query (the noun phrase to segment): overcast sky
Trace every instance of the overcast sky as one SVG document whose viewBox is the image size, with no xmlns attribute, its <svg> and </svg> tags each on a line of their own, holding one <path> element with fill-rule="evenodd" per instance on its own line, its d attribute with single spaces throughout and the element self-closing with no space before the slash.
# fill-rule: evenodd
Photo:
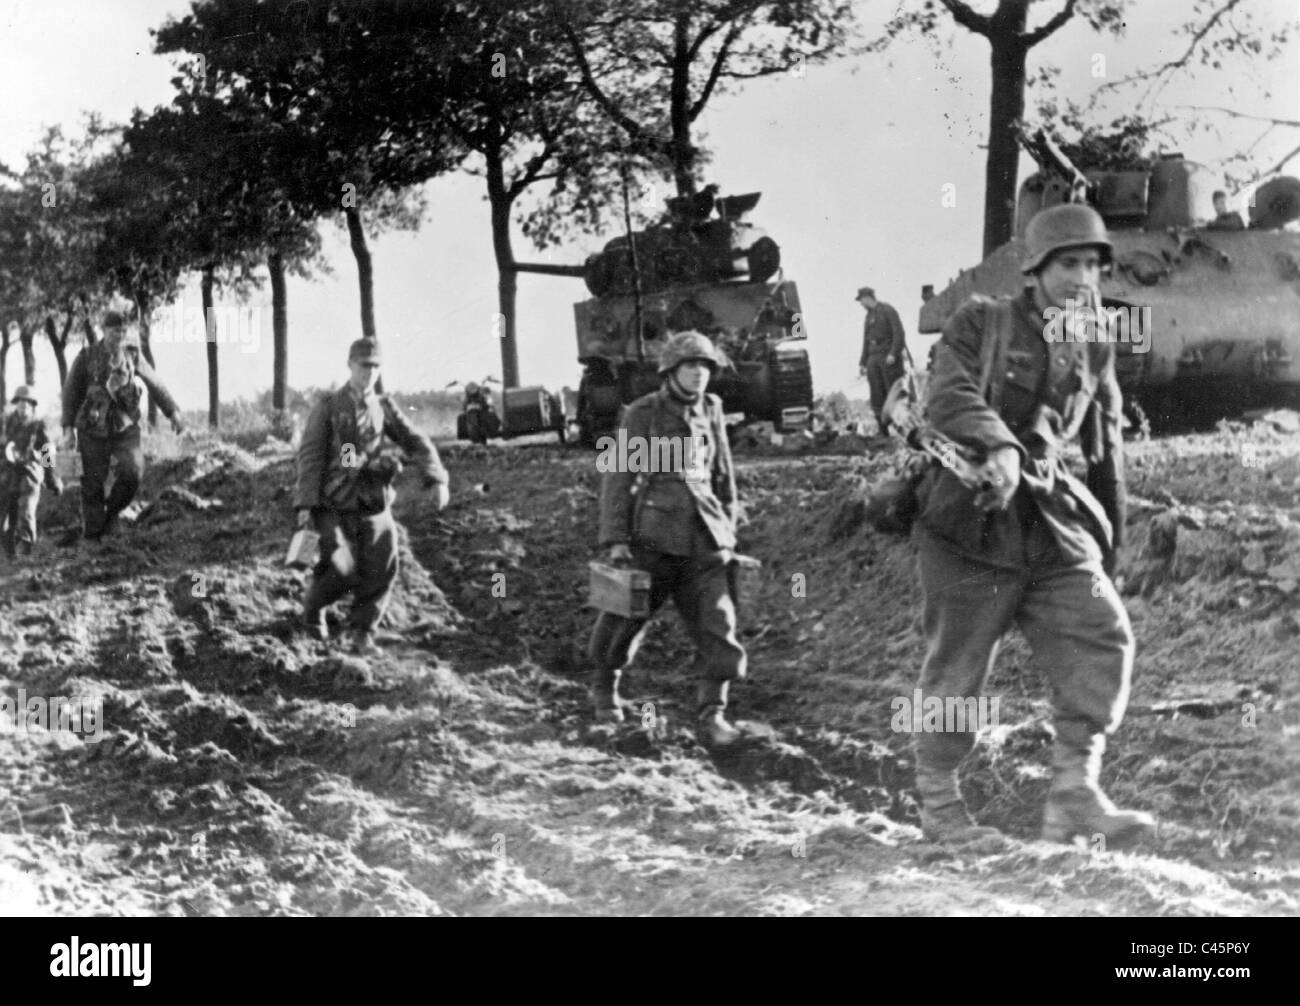
<svg viewBox="0 0 1300 1006">
<path fill-rule="evenodd" d="M 989 75 L 986 41 L 959 29 L 941 61 L 924 41 L 898 43 L 885 54 L 806 68 L 804 75 L 761 80 L 714 100 L 700 121 L 715 157 L 706 175 L 727 193 L 762 191 L 763 200 L 751 218 L 780 244 L 787 275 L 800 290 L 817 392 L 866 389 L 856 378 L 862 314 L 852 297 L 866 283 L 900 310 L 914 353 L 922 357 L 931 339 L 914 333 L 922 283 L 942 284 L 979 259 Z M 121 122 L 137 104 L 147 108 L 169 100 L 173 61 L 153 55 L 149 29 L 190 7 L 170 0 L 0 0 L 0 159 L 16 171 L 46 123 L 77 130 L 87 109 Z M 393 390 L 418 390 L 500 374 L 499 344 L 494 333 L 496 275 L 481 180 L 459 174 L 429 184 L 429 215 L 419 233 L 385 235 L 373 241 L 377 321 L 386 352 L 385 384 Z M 1031 52 L 1030 68 L 1049 63 L 1061 66 L 1060 93 L 1083 101 L 1099 83 L 1181 55 L 1187 40 L 1171 33 L 1191 5 L 1183 0 L 1141 0 L 1122 40 L 1096 36 L 1078 18 Z M 343 234 L 323 224 L 333 275 L 289 284 L 290 382 L 294 387 L 333 385 L 345 377 L 346 344 L 360 333 L 355 268 Z M 519 279 L 520 358 L 523 384 L 577 385 L 572 303 L 588 296 L 582 280 L 524 275 Z M 1300 120 L 1300 57 L 1294 46 L 1283 61 L 1255 62 L 1168 88 L 1164 105 L 1228 105 L 1253 114 Z M 254 324 L 241 333 L 247 344 L 222 346 L 222 400 L 253 395 L 271 383 L 269 290 L 252 301 Z M 161 374 L 186 409 L 206 406 L 204 346 L 180 342 L 156 346 Z M 1186 144 L 1183 153 L 1209 164 L 1259 135 L 1260 124 L 1225 120 L 1224 141 Z M 1261 167 L 1274 163 L 1300 142 L 1300 130 L 1276 130 L 1255 148 Z M 589 240 L 540 257 L 516 234 L 518 258 L 579 263 L 604 240 Z M 43 344 L 38 359 L 40 388 L 47 403 L 57 394 L 53 357 Z M 1296 0 L 1247 0 L 1271 20 L 1297 16 Z M 873 35 L 894 2 L 858 3 L 865 30 Z M 941 200 L 948 183 L 955 185 L 955 207 Z M 1093 77 L 1097 53 L 1104 57 L 1105 78 Z M 10 356 L 10 387 L 20 358 Z M 1300 158 L 1287 169 L 1300 176 Z"/>
</svg>

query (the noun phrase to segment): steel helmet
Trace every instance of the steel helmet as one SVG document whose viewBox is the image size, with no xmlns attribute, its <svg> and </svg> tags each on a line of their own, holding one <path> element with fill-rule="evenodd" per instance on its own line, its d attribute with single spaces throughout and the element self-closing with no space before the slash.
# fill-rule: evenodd
<svg viewBox="0 0 1300 1006">
<path fill-rule="evenodd" d="M 660 375 L 670 372 L 679 364 L 688 360 L 697 359 L 706 361 L 714 372 L 721 366 L 721 360 L 713 343 L 707 336 L 695 331 L 683 331 L 672 336 L 661 351 L 658 369 Z"/>
<path fill-rule="evenodd" d="M 21 401 L 25 401 L 29 402 L 34 406 L 38 405 L 37 401 L 28 385 L 22 385 L 16 389 L 10 403 L 15 404 Z"/>
<path fill-rule="evenodd" d="M 466 396 L 475 396 L 480 390 L 479 385 L 475 382 L 469 382 L 464 388 Z"/>
<path fill-rule="evenodd" d="M 1103 265 L 1110 265 L 1113 249 L 1101 216 L 1092 208 L 1083 204 L 1071 203 L 1054 206 L 1039 213 L 1030 220 L 1025 235 L 1027 254 L 1021 268 L 1023 273 L 1034 273 L 1041 269 L 1052 254 L 1066 248 L 1084 246 L 1096 246 L 1101 253 Z"/>
</svg>

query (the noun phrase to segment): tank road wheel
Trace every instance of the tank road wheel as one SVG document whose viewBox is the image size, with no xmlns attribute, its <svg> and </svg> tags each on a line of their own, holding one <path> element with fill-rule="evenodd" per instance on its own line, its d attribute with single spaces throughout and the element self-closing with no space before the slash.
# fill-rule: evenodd
<svg viewBox="0 0 1300 1006">
<path fill-rule="evenodd" d="M 780 266 L 780 250 L 776 242 L 769 237 L 765 236 L 758 239 L 746 252 L 747 268 L 751 282 L 763 282 L 776 273 Z"/>
</svg>

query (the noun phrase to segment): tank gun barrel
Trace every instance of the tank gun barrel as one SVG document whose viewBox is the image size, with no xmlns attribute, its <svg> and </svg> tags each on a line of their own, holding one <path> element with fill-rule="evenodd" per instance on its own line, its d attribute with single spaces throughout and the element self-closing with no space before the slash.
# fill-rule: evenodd
<svg viewBox="0 0 1300 1006">
<path fill-rule="evenodd" d="M 1082 203 L 1086 201 L 1088 181 L 1082 172 L 1047 134 L 1043 129 L 1038 129 L 1032 137 L 1021 136 L 1021 144 L 1044 172 L 1057 175 L 1069 183 L 1071 192 L 1070 201 Z"/>
<path fill-rule="evenodd" d="M 547 275 L 566 276 L 580 278 L 584 276 L 586 271 L 584 266 L 574 266 L 544 263 L 516 263 L 514 267 L 517 271 L 536 273 Z"/>
</svg>

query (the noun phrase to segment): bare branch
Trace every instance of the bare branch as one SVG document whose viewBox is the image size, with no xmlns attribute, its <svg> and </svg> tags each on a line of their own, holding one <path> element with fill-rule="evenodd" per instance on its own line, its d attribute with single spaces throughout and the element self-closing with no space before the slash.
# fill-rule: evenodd
<svg viewBox="0 0 1300 1006">
<path fill-rule="evenodd" d="M 992 33 L 991 17 L 978 14 L 966 3 L 961 0 L 940 0 L 949 11 L 957 22 L 973 32 L 988 37 Z"/>
<path fill-rule="evenodd" d="M 1023 38 L 1023 44 L 1026 49 L 1034 47 L 1053 34 L 1068 22 L 1073 16 L 1076 5 L 1076 0 L 1067 0 L 1065 7 L 1039 28 L 1026 34 Z"/>
<path fill-rule="evenodd" d="M 634 140 L 644 142 L 647 138 L 645 131 L 641 125 L 627 115 L 604 93 L 595 80 L 581 42 L 571 25 L 566 24 L 563 29 L 578 66 L 584 86 L 604 112 Z"/>
<path fill-rule="evenodd" d="M 688 114 L 690 121 L 694 122 L 707 103 L 713 92 L 727 60 L 730 54 L 730 49 L 740 31 L 740 24 L 734 24 L 729 31 L 718 51 L 705 84 L 698 99 L 692 104 Z"/>
<path fill-rule="evenodd" d="M 1143 80 L 1157 80 L 1185 67 L 1205 37 L 1221 19 L 1239 4 L 1242 0 L 1226 0 L 1225 4 L 1217 10 L 1194 34 L 1185 52 L 1178 58 L 1167 62 L 1152 70 L 1138 72 L 1122 79 L 1104 84 L 1097 88 L 1098 92 L 1115 89 L 1128 84 Z"/>
<path fill-rule="evenodd" d="M 1261 116 L 1244 113 L 1224 107 L 1218 106 L 1188 105 L 1178 105 L 1174 108 L 1204 111 L 1212 111 L 1222 113 L 1237 118 L 1266 122 L 1276 125 L 1292 127 L 1300 127 L 1300 120 L 1281 119 L 1267 116 Z"/>
</svg>

